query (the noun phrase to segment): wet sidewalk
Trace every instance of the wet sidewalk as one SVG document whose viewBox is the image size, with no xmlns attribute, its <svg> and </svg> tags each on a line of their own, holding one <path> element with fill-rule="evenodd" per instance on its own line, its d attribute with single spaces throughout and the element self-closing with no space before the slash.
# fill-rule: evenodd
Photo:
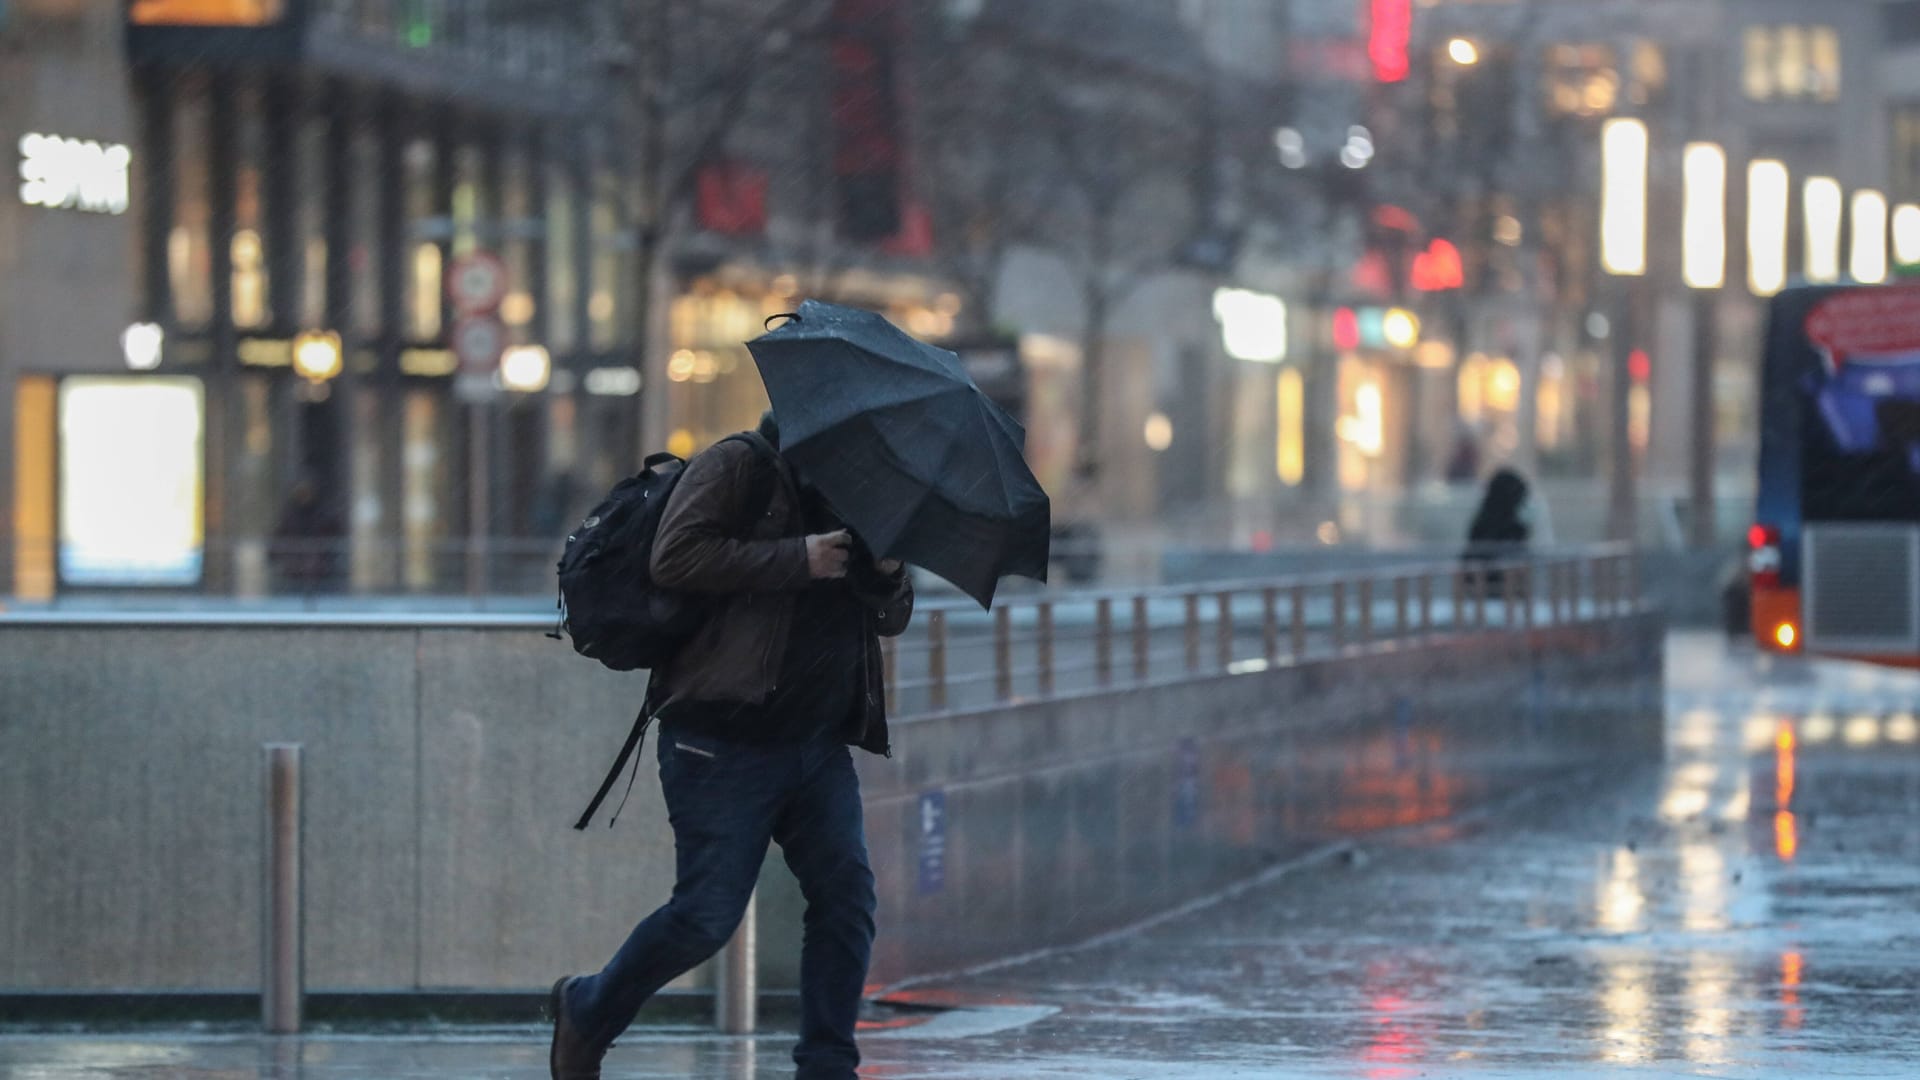
<svg viewBox="0 0 1920 1080">
<path fill-rule="evenodd" d="M 1687 637 L 1671 648 L 1669 760 L 1632 775 L 1595 776 L 1527 795 L 1467 820 L 1385 836 L 1359 850 L 1326 853 L 1204 906 L 1083 948 L 905 989 L 900 998 L 951 1009 L 905 1014 L 865 1035 L 869 1077 L 927 1080 L 1273 1077 L 1918 1076 L 1920 1060 L 1920 675 L 1841 665 L 1761 664 L 1708 637 Z M 505 1027 L 399 1037 L 320 1037 L 286 1041 L 207 1034 L 0 1036 L 0 1075 L 23 1080 L 529 1078 L 544 1076 L 545 1031 Z M 693 1029 L 652 1028 L 623 1040 L 608 1059 L 608 1080 L 672 1077 L 767 1078 L 791 1075 L 785 1035 L 730 1041 Z"/>
</svg>

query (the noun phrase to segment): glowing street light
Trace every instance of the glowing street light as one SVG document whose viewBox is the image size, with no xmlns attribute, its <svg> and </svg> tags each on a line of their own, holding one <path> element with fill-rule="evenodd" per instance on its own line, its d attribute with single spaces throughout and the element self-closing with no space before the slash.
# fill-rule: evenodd
<svg viewBox="0 0 1920 1080">
<path fill-rule="evenodd" d="M 1776 160 L 1756 160 L 1748 166 L 1748 260 L 1750 289 L 1758 296 L 1772 296 L 1785 287 L 1787 276 L 1789 174 L 1785 164 Z"/>
<path fill-rule="evenodd" d="M 1474 42 L 1467 38 L 1455 37 L 1448 43 L 1448 56 L 1455 63 L 1461 66 L 1472 66 L 1478 63 L 1480 56 L 1479 51 Z"/>
<path fill-rule="evenodd" d="M 156 323 L 140 322 L 127 326 L 121 336 L 123 356 L 128 368 L 137 371 L 150 371 L 158 368 L 161 363 L 165 336 L 163 328 Z"/>
<path fill-rule="evenodd" d="M 500 367 L 500 379 L 503 389 L 519 393 L 538 393 L 548 385 L 552 368 L 550 355 L 547 349 L 538 345 L 519 345 L 508 348 L 502 355 Z"/>
<path fill-rule="evenodd" d="M 1840 183 L 1829 177 L 1812 177 L 1806 181 L 1803 190 L 1803 214 L 1805 233 L 1805 273 L 1808 281 L 1816 284 L 1837 282 L 1841 275 L 1841 254 L 1844 196 Z"/>
<path fill-rule="evenodd" d="M 1726 245 L 1726 154 L 1720 146 L 1710 143 L 1691 143 L 1686 148 L 1683 160 L 1684 198 L 1682 231 L 1683 247 L 1683 278 L 1689 287 L 1697 289 L 1718 289 L 1725 284 Z"/>
<path fill-rule="evenodd" d="M 310 331 L 295 335 L 292 346 L 293 368 L 297 373 L 315 383 L 325 382 L 339 375 L 342 369 L 343 357 L 340 334 L 329 331 Z"/>
<path fill-rule="evenodd" d="M 1646 272 L 1646 228 L 1648 153 L 1648 129 L 1642 121 L 1630 118 L 1613 118 L 1605 122 L 1602 132 L 1602 178 L 1601 245 L 1602 266 L 1609 274 L 1638 277 Z"/>
<path fill-rule="evenodd" d="M 1853 195 L 1851 215 L 1852 229 L 1850 251 L 1849 274 L 1857 282 L 1877 285 L 1886 279 L 1888 272 L 1887 232 L 1888 228 L 1888 206 L 1886 198 L 1880 191 L 1859 190 Z"/>
</svg>

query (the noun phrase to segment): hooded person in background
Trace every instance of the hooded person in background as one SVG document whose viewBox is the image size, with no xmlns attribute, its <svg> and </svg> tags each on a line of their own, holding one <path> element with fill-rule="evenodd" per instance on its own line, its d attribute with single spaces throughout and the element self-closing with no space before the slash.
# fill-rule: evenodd
<svg viewBox="0 0 1920 1080">
<path fill-rule="evenodd" d="M 1500 468 L 1491 478 L 1470 527 L 1463 559 L 1472 576 L 1490 586 L 1500 585 L 1504 578 L 1494 564 L 1522 557 L 1526 554 L 1532 530 L 1529 486 L 1517 472 L 1509 468 Z"/>
<path fill-rule="evenodd" d="M 668 500 L 656 536 L 650 572 L 658 586 L 714 597 L 716 611 L 674 658 L 654 671 L 647 698 L 661 725 L 657 743 L 662 789 L 675 842 L 676 879 L 670 901 L 641 922 L 601 972 L 559 979 L 549 997 L 555 1027 L 549 1067 L 554 1080 L 599 1080 L 604 1053 L 653 993 L 715 953 L 733 934 L 750 899 L 770 842 L 778 844 L 805 897 L 800 975 L 800 1040 L 794 1052 L 798 1080 L 854 1080 L 859 1058 L 854 1034 L 875 932 L 876 884 L 868 862 L 860 789 L 849 746 L 884 755 L 889 749 L 879 637 L 901 634 L 911 617 L 914 591 L 898 561 L 876 559 L 785 457 L 726 439 L 692 458 Z M 756 433 L 777 452 L 779 428 L 768 412 Z"/>
</svg>

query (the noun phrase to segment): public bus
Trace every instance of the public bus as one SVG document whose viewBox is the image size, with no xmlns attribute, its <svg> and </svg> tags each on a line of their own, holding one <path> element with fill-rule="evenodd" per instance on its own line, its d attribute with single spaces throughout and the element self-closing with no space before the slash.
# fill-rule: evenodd
<svg viewBox="0 0 1920 1080">
<path fill-rule="evenodd" d="M 1755 520 L 1747 536 L 1752 631 L 1762 649 L 1852 657 L 1920 667 L 1920 281 L 1887 285 L 1798 287 L 1783 292 L 1770 302 L 1761 388 L 1761 435 Z"/>
</svg>

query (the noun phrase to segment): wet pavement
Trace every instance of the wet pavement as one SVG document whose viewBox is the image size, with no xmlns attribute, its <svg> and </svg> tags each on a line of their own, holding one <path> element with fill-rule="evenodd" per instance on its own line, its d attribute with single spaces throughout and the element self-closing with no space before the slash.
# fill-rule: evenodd
<svg viewBox="0 0 1920 1080">
<path fill-rule="evenodd" d="M 1633 774 L 1587 775 L 1451 823 L 1378 836 L 1359 849 L 1324 852 L 1208 903 L 1083 947 L 898 990 L 893 1001 L 947 1010 L 901 1010 L 866 1033 L 867 1077 L 913 1080 L 1277 1077 L 1920 1076 L 1920 674 L 1830 663 L 1762 662 L 1709 636 L 1686 636 L 1669 648 L 1669 758 Z M 400 1037 L 344 1036 L 275 1040 L 199 1031 L 107 1036 L 0 1035 L 0 1076 L 30 1080 L 477 1078 L 544 1076 L 544 1031 L 493 1027 Z M 725 1040 L 691 1029 L 651 1028 L 624 1039 L 608 1060 L 608 1080 L 666 1077 L 767 1078 L 791 1075 L 785 1035 Z"/>
</svg>

